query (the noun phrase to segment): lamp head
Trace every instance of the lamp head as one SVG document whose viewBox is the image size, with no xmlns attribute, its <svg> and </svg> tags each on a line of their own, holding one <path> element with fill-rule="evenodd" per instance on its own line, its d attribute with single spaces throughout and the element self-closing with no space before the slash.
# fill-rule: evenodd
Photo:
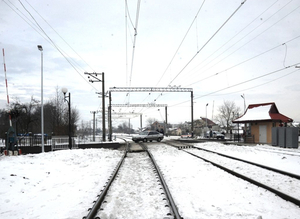
<svg viewBox="0 0 300 219">
<path fill-rule="evenodd" d="M 37 45 L 38 49 L 41 51 L 43 51 L 43 49 L 41 45 Z"/>
<path fill-rule="evenodd" d="M 68 89 L 64 87 L 60 90 L 64 93 L 65 96 L 68 91 Z"/>
</svg>

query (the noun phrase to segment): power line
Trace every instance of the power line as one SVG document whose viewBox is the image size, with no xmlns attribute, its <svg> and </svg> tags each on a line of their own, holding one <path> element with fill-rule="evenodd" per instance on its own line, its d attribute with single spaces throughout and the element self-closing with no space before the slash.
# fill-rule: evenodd
<svg viewBox="0 0 300 219">
<path fill-rule="evenodd" d="M 203 63 L 216 53 L 222 48 L 235 38 L 237 36 L 240 34 L 256 20 L 261 17 L 264 13 L 274 6 L 276 2 L 280 1 L 278 0 L 272 4 L 255 18 L 250 22 L 248 24 L 232 37 L 228 40 L 221 46 L 216 50 L 213 52 L 205 59 L 193 69 L 193 70 L 197 67 L 202 63 Z M 214 58 L 202 67 L 201 69 L 203 68 L 220 56 L 224 53 L 229 49 L 235 45 L 240 41 L 245 38 L 245 36 L 239 40 L 232 45 L 216 57 Z M 247 36 L 256 29 L 268 20 L 268 19 L 261 24 L 256 27 L 250 32 L 245 35 Z M 274 13 L 274 14 L 278 13 L 278 11 Z M 208 70 L 207 68 L 204 72 Z M 197 73 L 196 71 L 195 73 Z"/>
<path fill-rule="evenodd" d="M 244 89 L 237 91 L 229 93 L 222 94 L 216 95 L 213 96 L 226 95 L 228 95 L 236 93 L 240 93 L 244 91 L 251 90 L 251 89 L 259 87 L 264 85 L 275 81 L 285 77 L 296 72 L 296 71 L 300 71 L 297 69 L 282 76 L 269 81 L 255 86 L 245 89 Z"/>
<path fill-rule="evenodd" d="M 169 84 L 170 86 L 172 83 L 184 70 L 193 60 L 199 53 L 215 36 L 225 25 L 235 14 L 244 4 L 247 0 L 246 0 L 244 1 L 243 1 L 240 5 L 230 16 L 218 29 L 209 39 L 196 53 L 188 62 L 183 68 L 175 77 L 176 78 L 173 78 Z"/>
<path fill-rule="evenodd" d="M 79 55 L 67 41 L 52 27 L 40 14 L 27 0 L 25 0 L 30 7 L 43 19 L 46 24 L 48 24 L 49 27 L 61 38 L 74 53 L 88 66 L 94 71 L 92 67 Z M 81 68 L 79 65 L 77 66 Z"/>
<path fill-rule="evenodd" d="M 254 56 L 239 63 L 223 70 L 212 75 L 208 76 L 205 78 L 199 80 L 188 85 L 186 86 L 190 86 L 192 85 L 200 82 L 213 77 L 216 76 L 220 75 L 220 74 L 228 71 L 229 70 L 234 68 L 251 60 L 258 57 L 271 51 L 277 48 L 283 46 L 281 45 L 285 45 L 290 42 L 299 38 L 300 38 L 300 34 L 299 36 L 293 38 L 293 39 L 286 41 L 286 42 L 276 46 L 261 53 Z M 285 65 L 284 67 L 286 67 Z"/>
<path fill-rule="evenodd" d="M 274 26 L 285 18 L 292 13 L 297 10 L 300 6 L 294 9 L 282 18 L 266 29 L 257 35 L 253 38 L 248 41 L 238 48 L 228 55 L 222 59 L 220 60 L 212 66 L 207 69 L 203 71 L 202 72 L 202 73 L 217 65 L 218 64 L 223 61 L 230 56 L 255 39 L 261 35 Z M 251 33 L 260 26 L 263 24 L 260 24 L 260 25 L 256 27 L 252 30 L 245 36 L 235 43 L 234 45 L 241 41 L 243 39 Z M 273 14 L 271 14 L 273 15 L 266 20 L 268 20 L 285 7 L 287 6 L 287 4 L 285 5 Z M 221 55 L 225 52 L 232 47 L 233 46 L 231 46 L 218 56 L 219 57 Z M 217 58 L 216 56 L 215 60 Z M 298 38 L 297 36 L 296 38 Z M 195 84 L 194 82 L 193 84 Z"/>
<path fill-rule="evenodd" d="M 125 0 L 125 7 L 126 15 L 128 15 L 130 22 L 133 28 L 135 28 L 134 24 L 133 23 L 129 12 L 127 0 Z"/>
<path fill-rule="evenodd" d="M 296 64 L 279 69 L 265 74 L 248 80 L 235 84 L 219 90 L 209 93 L 205 95 L 200 96 L 202 97 L 207 96 L 221 91 L 235 87 L 252 81 L 268 76 L 287 69 L 293 67 L 297 66 L 299 64 L 300 64 L 300 63 L 297 63 Z M 193 99 L 199 99 L 200 97 L 196 98 Z"/>
<path fill-rule="evenodd" d="M 176 55 L 181 47 L 181 45 L 182 45 L 190 30 L 197 18 L 205 2 L 205 0 L 204 0 L 201 5 L 196 14 L 196 15 L 188 29 L 182 40 L 174 54 L 172 58 L 164 72 L 159 80 L 156 85 L 157 86 L 169 68 L 173 61 Z"/>
<path fill-rule="evenodd" d="M 300 62 L 286 67 L 284 68 L 279 69 L 265 74 L 248 80 L 223 88 L 209 93 L 198 97 L 194 97 L 194 100 L 197 99 L 217 93 L 221 91 L 229 89 L 240 85 L 245 84 L 252 81 L 268 76 L 279 72 L 296 66 L 300 64 Z M 188 101 L 184 101 L 177 104 L 175 104 L 171 106 L 170 107 L 179 105 L 185 103 L 190 102 Z"/>
<path fill-rule="evenodd" d="M 21 5 L 24 9 L 30 16 L 35 23 L 31 23 L 34 24 L 38 29 L 38 30 L 34 28 L 31 24 L 26 21 L 25 18 L 30 22 L 28 18 L 21 12 L 20 13 L 25 17 L 23 17 L 15 10 L 10 6 L 3 0 L 5 3 L 28 24 L 45 39 L 57 49 L 57 50 L 66 60 L 74 69 L 88 84 L 96 90 L 97 90 L 95 87 L 88 83 L 88 82 L 81 74 L 76 68 L 72 62 L 68 59 L 64 53 L 64 51 L 57 46 L 54 42 L 47 34 L 44 30 L 39 24 L 34 17 L 23 4 L 20 0 L 19 1 Z M 19 10 L 16 6 L 9 1 L 17 10 Z"/>
<path fill-rule="evenodd" d="M 135 53 L 136 39 L 137 34 L 138 22 L 139 18 L 140 4 L 140 0 L 138 0 L 137 7 L 136 20 L 134 28 L 135 33 L 134 36 L 133 49 L 132 53 L 131 66 L 130 78 L 129 82 L 129 86 L 131 86 L 132 76 L 133 71 L 134 57 Z"/>
</svg>

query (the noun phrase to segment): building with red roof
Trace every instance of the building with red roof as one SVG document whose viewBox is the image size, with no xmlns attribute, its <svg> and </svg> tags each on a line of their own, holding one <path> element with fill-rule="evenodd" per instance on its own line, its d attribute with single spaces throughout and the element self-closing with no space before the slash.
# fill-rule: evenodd
<svg viewBox="0 0 300 219">
<path fill-rule="evenodd" d="M 292 119 L 280 113 L 279 112 L 274 101 L 269 103 L 253 104 L 249 105 L 244 114 L 237 119 L 233 120 L 233 123 L 238 123 L 249 124 L 244 126 L 247 128 L 246 134 L 252 136 L 254 143 L 272 143 L 272 127 L 286 126 L 286 124 L 294 121 Z"/>
</svg>

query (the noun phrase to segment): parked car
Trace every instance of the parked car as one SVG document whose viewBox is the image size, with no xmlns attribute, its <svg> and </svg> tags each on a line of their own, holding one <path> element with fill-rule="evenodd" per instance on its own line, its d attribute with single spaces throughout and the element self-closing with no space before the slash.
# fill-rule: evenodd
<svg viewBox="0 0 300 219">
<path fill-rule="evenodd" d="M 193 136 L 190 134 L 186 134 L 188 135 L 181 135 L 181 138 L 191 138 Z"/>
<path fill-rule="evenodd" d="M 224 139 L 225 136 L 221 133 L 217 131 L 212 131 L 212 138 L 223 139 Z M 207 131 L 206 138 L 210 138 L 210 131 Z"/>
<path fill-rule="evenodd" d="M 135 142 L 143 141 L 144 142 L 150 141 L 151 142 L 154 140 L 158 142 L 160 142 L 164 137 L 164 135 L 163 134 L 156 131 L 144 131 L 142 132 L 137 135 L 132 137 L 132 140 Z"/>
</svg>

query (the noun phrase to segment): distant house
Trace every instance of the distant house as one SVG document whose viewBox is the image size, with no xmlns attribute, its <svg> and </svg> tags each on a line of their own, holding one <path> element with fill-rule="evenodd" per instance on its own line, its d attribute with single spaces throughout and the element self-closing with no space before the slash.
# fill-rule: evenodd
<svg viewBox="0 0 300 219">
<path fill-rule="evenodd" d="M 245 124 L 245 129 L 247 129 L 249 133 L 245 133 L 248 135 L 251 135 L 254 143 L 272 143 L 272 127 L 276 127 L 285 126 L 289 123 L 293 122 L 292 119 L 282 114 L 280 114 L 274 102 L 270 103 L 252 104 L 248 106 L 248 107 L 244 114 L 240 117 L 234 120 L 233 119 L 233 123 L 241 123 Z"/>
<path fill-rule="evenodd" d="M 181 136 L 182 134 L 182 132 L 180 128 L 171 128 L 168 130 L 169 134 L 170 135 L 177 136 Z"/>
<path fill-rule="evenodd" d="M 151 129 L 154 130 L 159 131 L 157 132 L 165 133 L 165 123 L 159 122 L 155 121 L 157 122 L 155 122 L 151 125 Z"/>
<path fill-rule="evenodd" d="M 207 118 L 203 117 L 200 117 L 202 120 L 204 124 L 204 127 L 206 127 L 206 123 L 207 123 L 207 127 L 210 129 L 214 130 L 218 130 L 219 128 L 219 126 L 211 120 Z"/>
</svg>

